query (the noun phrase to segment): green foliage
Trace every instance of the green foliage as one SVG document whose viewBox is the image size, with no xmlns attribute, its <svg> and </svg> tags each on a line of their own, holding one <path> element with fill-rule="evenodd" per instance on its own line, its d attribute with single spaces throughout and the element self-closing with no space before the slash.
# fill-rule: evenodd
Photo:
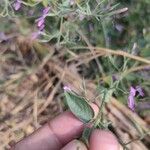
<svg viewBox="0 0 150 150">
<path fill-rule="evenodd" d="M 85 123 L 92 123 L 92 127 L 104 129 L 108 128 L 109 123 L 105 119 L 103 112 L 103 106 L 110 101 L 112 96 L 115 97 L 126 105 L 129 93 L 130 86 L 135 86 L 139 85 L 144 89 L 145 97 L 138 97 L 137 102 L 142 98 L 142 102 L 148 101 L 150 94 L 149 90 L 150 88 L 150 68 L 143 68 L 135 71 L 129 71 L 143 65 L 144 64 L 139 61 L 132 60 L 124 56 L 118 56 L 108 55 L 99 57 L 90 49 L 93 56 L 87 55 L 87 58 L 80 59 L 80 52 L 82 57 L 88 50 L 83 48 L 77 49 L 77 47 L 89 46 L 104 47 L 116 50 L 121 49 L 121 50 L 130 54 L 148 59 L 150 58 L 150 30 L 149 26 L 150 20 L 149 13 L 150 15 L 150 0 L 110 0 L 74 0 L 74 4 L 70 4 L 70 0 L 19 0 L 21 3 L 21 8 L 16 12 L 13 5 L 17 0 L 0 0 L 0 36 L 0 44 L 3 43 L 9 44 L 10 37 L 15 33 L 15 39 L 22 39 L 26 36 L 28 41 L 31 37 L 30 33 L 39 33 L 31 49 L 36 56 L 35 59 L 40 57 L 39 64 L 44 60 L 44 65 L 46 56 L 51 56 L 49 46 L 54 46 L 54 57 L 59 64 L 70 63 L 74 65 L 72 69 L 79 73 L 84 78 L 90 80 L 94 83 L 97 82 L 98 88 L 98 98 L 101 97 L 99 115 L 93 119 L 94 115 L 93 110 L 86 99 L 77 95 L 75 92 L 65 92 L 65 97 L 69 108 L 75 116 Z M 44 30 L 40 30 L 37 25 L 38 19 L 43 17 L 43 9 L 46 7 L 50 7 L 50 11 L 44 16 L 44 23 L 45 27 Z M 82 138 L 87 145 L 91 130 L 91 128 L 85 128 Z M 142 113 L 139 109 L 140 114 L 146 115 L 145 109 Z M 32 69 L 33 65 L 27 65 L 31 71 Z M 18 46 L 19 51 L 17 56 L 20 55 L 21 48 Z M 6 81 L 0 80 L 1 86 Z M 32 57 L 28 53 L 25 57 Z M 47 70 L 46 64 L 43 69 Z M 123 11 L 127 7 L 128 11 Z M 45 48 L 43 43 L 47 43 Z M 114 75 L 116 79 L 111 79 Z M 21 56 L 21 60 L 25 58 Z M 25 64 L 24 59 L 22 65 Z M 17 80 L 21 83 L 22 80 Z"/>
<path fill-rule="evenodd" d="M 75 0 L 73 5 L 70 5 L 70 0 L 65 0 L 61 1 L 57 0 L 43 0 L 39 1 L 35 0 L 20 0 L 22 4 L 21 10 L 15 11 L 13 7 L 15 0 L 1 0 L 0 3 L 0 23 L 1 21 L 0 31 L 3 32 L 9 33 L 13 31 L 18 32 L 22 35 L 28 37 L 33 32 L 39 32 L 37 25 L 37 20 L 42 14 L 42 10 L 46 7 L 52 8 L 45 18 L 45 27 L 43 31 L 40 31 L 39 37 L 36 39 L 40 42 L 46 42 L 54 45 L 57 47 L 65 47 L 69 48 L 77 55 L 83 52 L 87 52 L 87 50 L 83 49 L 76 50 L 74 47 L 79 46 L 87 46 L 88 41 L 92 46 L 105 47 L 112 49 L 120 49 L 126 52 L 149 59 L 150 55 L 150 39 L 149 24 L 150 20 L 149 13 L 150 0 L 126 0 L 128 1 L 120 0 L 115 1 L 101 0 Z M 122 56 L 111 56 L 107 57 L 98 57 L 96 61 L 93 59 L 87 66 L 83 65 L 80 65 L 83 78 L 94 79 L 98 78 L 98 85 L 100 84 L 100 92 L 102 99 L 105 99 L 105 102 L 109 100 L 112 95 L 126 104 L 128 92 L 131 85 L 140 85 L 144 88 L 147 95 L 149 98 L 149 71 L 144 69 L 142 71 L 132 72 L 125 74 L 125 71 L 144 64 L 141 63 Z M 117 86 L 113 87 L 111 83 L 112 75 L 116 75 L 119 81 Z M 127 7 L 128 11 L 117 13 L 117 10 Z M 99 83 L 99 77 L 108 86 L 106 87 Z M 88 39 L 87 41 L 83 38 L 83 34 Z M 65 56 L 71 57 L 66 51 Z"/>
<path fill-rule="evenodd" d="M 80 97 L 74 93 L 72 92 L 65 92 L 65 96 L 68 106 L 72 113 L 82 121 L 85 123 L 87 123 L 91 121 L 93 119 L 94 115 L 93 109 L 91 107 L 88 103 L 84 98 Z"/>
<path fill-rule="evenodd" d="M 82 135 L 82 137 L 81 138 L 84 143 L 88 146 L 89 146 L 89 140 L 91 133 L 93 129 L 94 128 L 88 128 L 88 127 L 84 129 Z"/>
</svg>

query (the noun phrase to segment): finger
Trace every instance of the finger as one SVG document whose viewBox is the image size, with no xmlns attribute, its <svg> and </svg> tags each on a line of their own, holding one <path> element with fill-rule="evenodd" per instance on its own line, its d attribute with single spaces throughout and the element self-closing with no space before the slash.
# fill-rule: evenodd
<svg viewBox="0 0 150 150">
<path fill-rule="evenodd" d="M 42 150 L 50 150 L 48 149 L 56 150 L 60 149 L 63 145 L 75 138 L 79 136 L 83 129 L 83 123 L 76 118 L 71 112 L 64 112 L 64 113 L 58 116 L 38 130 L 31 135 L 16 144 L 14 150 Z"/>
<path fill-rule="evenodd" d="M 96 129 L 96 130 L 93 131 L 90 138 L 90 146 L 89 150 L 119 150 L 119 144 L 116 138 L 112 133 L 108 131 L 104 131 Z"/>
<path fill-rule="evenodd" d="M 61 149 L 62 150 L 87 150 L 86 146 L 80 141 L 78 140 L 74 140 L 70 142 L 66 145 L 66 146 Z"/>
<path fill-rule="evenodd" d="M 84 127 L 83 122 L 82 122 L 78 119 L 71 113 L 69 112 L 65 112 L 65 115 L 61 116 L 59 116 L 50 122 L 49 125 L 50 128 L 57 137 L 62 145 L 64 145 L 69 142 L 73 140 L 74 139 L 78 138 L 81 134 L 83 130 Z M 93 109 L 96 115 L 98 112 L 98 107 L 94 104 L 91 105 L 91 106 Z"/>
<path fill-rule="evenodd" d="M 53 150 L 57 150 L 59 149 L 67 143 L 76 138 L 79 137 L 82 132 L 84 127 L 83 123 L 79 120 L 70 112 L 63 112 L 65 113 L 61 114 L 36 131 L 32 134 L 16 144 L 12 149 L 13 150 L 42 150 L 49 150 L 50 148 Z M 96 110 L 94 111 L 98 112 L 98 107 L 96 106 L 92 107 Z"/>
</svg>

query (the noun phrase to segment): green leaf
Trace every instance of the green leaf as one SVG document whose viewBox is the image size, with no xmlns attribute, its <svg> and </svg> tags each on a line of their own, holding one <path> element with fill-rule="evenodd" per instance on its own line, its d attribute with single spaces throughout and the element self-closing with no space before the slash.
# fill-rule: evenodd
<svg viewBox="0 0 150 150">
<path fill-rule="evenodd" d="M 110 89 L 103 87 L 98 87 L 98 92 L 99 90 L 101 98 L 105 103 L 106 101 L 106 103 L 110 101 L 112 97 L 112 95 L 114 92 L 114 88 L 110 88 Z"/>
<path fill-rule="evenodd" d="M 69 108 L 74 115 L 78 118 L 85 123 L 88 123 L 94 116 L 94 112 L 90 105 L 88 103 L 85 99 L 76 95 L 75 93 L 71 92 L 68 91 L 68 93 L 66 90 L 65 94 L 66 100 L 69 107 Z"/>
<path fill-rule="evenodd" d="M 114 91 L 115 90 L 112 89 L 105 91 L 105 95 L 104 93 L 105 98 L 104 98 L 106 103 L 110 101 L 112 97 L 112 95 Z"/>
<path fill-rule="evenodd" d="M 94 128 L 90 128 L 88 127 L 84 129 L 82 135 L 81 139 L 88 147 L 89 145 L 89 140 L 91 133 L 93 129 Z"/>
</svg>

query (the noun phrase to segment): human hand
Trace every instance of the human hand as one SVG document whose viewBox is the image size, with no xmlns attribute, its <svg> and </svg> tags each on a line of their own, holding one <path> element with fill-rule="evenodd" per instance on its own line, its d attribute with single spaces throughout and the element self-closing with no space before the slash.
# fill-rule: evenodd
<svg viewBox="0 0 150 150">
<path fill-rule="evenodd" d="M 76 140 L 75 139 L 81 136 L 82 132 L 84 128 L 84 124 L 74 116 L 71 112 L 68 111 L 61 114 L 52 120 L 36 131 L 32 134 L 16 144 L 11 150 L 87 150 L 86 146 L 80 141 Z M 95 129 L 92 133 L 90 137 L 89 144 L 89 150 L 119 150 L 119 144 L 117 140 L 113 134 L 111 132 Z M 93 109 L 96 110 L 96 108 Z"/>
</svg>

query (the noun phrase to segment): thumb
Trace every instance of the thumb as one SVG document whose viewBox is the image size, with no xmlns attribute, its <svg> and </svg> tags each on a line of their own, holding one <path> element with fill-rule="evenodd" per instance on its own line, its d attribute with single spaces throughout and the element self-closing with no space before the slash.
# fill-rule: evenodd
<svg viewBox="0 0 150 150">
<path fill-rule="evenodd" d="M 62 150 L 87 150 L 86 146 L 80 141 L 78 140 L 74 140 L 70 142 L 66 145 L 66 146 L 61 149 Z"/>
<path fill-rule="evenodd" d="M 116 137 L 111 133 L 112 132 L 96 129 L 92 132 L 90 139 L 90 146 L 89 150 L 119 150 L 119 146 L 120 147 Z"/>
</svg>

